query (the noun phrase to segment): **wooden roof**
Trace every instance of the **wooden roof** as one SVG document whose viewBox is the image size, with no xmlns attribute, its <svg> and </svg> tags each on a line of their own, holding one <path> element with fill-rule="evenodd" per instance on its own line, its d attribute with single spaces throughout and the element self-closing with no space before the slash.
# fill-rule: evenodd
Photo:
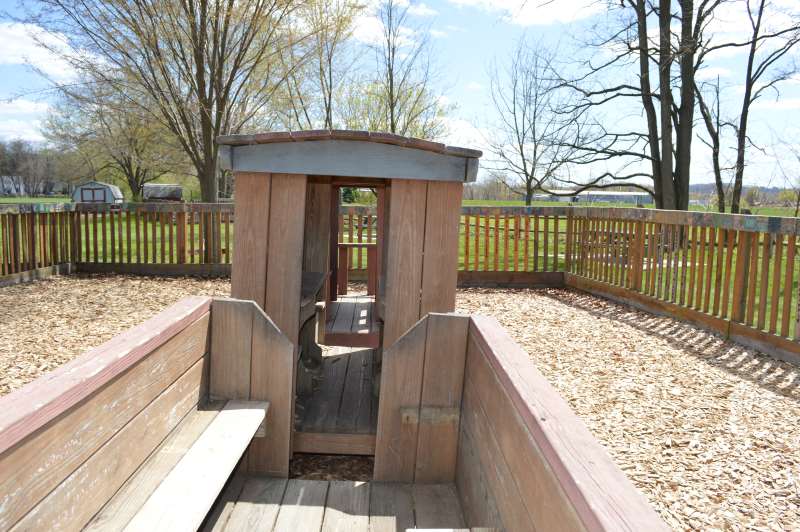
<svg viewBox="0 0 800 532">
<path fill-rule="evenodd" d="M 479 150 L 450 146 L 440 143 L 386 133 L 349 130 L 310 130 L 304 131 L 267 132 L 249 135 L 231 135 L 218 137 L 221 168 L 241 172 L 266 172 L 390 179 L 410 179 L 456 181 L 474 181 L 477 175 L 478 161 L 482 154 Z"/>
</svg>

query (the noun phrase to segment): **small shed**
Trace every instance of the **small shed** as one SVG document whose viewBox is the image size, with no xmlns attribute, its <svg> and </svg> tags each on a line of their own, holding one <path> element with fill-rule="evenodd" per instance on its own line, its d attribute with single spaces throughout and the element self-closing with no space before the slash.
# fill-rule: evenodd
<svg viewBox="0 0 800 532">
<path fill-rule="evenodd" d="M 123 194 L 118 186 L 97 181 L 90 181 L 77 186 L 72 193 L 72 201 L 78 203 L 95 203 L 120 204 L 124 202 Z"/>
<path fill-rule="evenodd" d="M 145 202 L 182 202 L 183 200 L 182 195 L 183 189 L 181 185 L 173 184 L 158 184 L 152 183 L 143 185 L 142 197 Z"/>
</svg>

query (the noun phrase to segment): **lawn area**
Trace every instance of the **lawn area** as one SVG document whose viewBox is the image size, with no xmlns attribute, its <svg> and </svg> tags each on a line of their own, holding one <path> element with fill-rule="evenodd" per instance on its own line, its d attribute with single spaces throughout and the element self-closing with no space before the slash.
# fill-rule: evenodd
<svg viewBox="0 0 800 532">
<path fill-rule="evenodd" d="M 71 203 L 71 198 L 67 196 L 48 196 L 26 197 L 10 197 L 0 196 L 0 204 L 21 204 L 44 203 L 50 204 L 53 203 Z"/>
</svg>

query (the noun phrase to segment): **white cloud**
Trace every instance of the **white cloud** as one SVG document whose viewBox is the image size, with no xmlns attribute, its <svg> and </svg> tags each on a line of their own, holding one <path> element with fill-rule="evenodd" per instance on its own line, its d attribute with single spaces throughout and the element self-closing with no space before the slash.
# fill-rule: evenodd
<svg viewBox="0 0 800 532">
<path fill-rule="evenodd" d="M 45 102 L 36 101 L 24 99 L 18 99 L 14 100 L 0 101 L 0 117 L 3 117 L 11 115 L 23 115 L 32 114 L 36 115 L 45 113 L 49 108 L 49 104 Z"/>
<path fill-rule="evenodd" d="M 445 31 L 434 29 L 430 29 L 432 30 L 429 30 L 430 35 L 435 38 L 444 38 L 448 36 L 448 33 Z"/>
<path fill-rule="evenodd" d="M 383 34 L 383 23 L 377 16 L 371 15 L 360 15 L 354 22 L 353 37 L 359 41 L 368 44 L 377 44 L 381 42 Z"/>
<path fill-rule="evenodd" d="M 423 17 L 430 16 L 434 16 L 439 13 L 424 3 L 410 5 L 408 9 L 408 13 L 415 16 L 419 16 Z"/>
<path fill-rule="evenodd" d="M 62 51 L 70 51 L 69 46 L 65 39 L 61 36 L 47 32 L 37 25 L 14 22 L 0 22 L 0 65 L 29 65 L 39 70 L 58 81 L 65 81 L 74 77 L 75 73 L 69 63 L 40 44 L 39 40 L 49 47 Z"/>
<path fill-rule="evenodd" d="M 483 85 L 475 81 L 469 81 L 465 86 L 466 89 L 470 91 L 479 91 L 484 89 Z"/>
<path fill-rule="evenodd" d="M 721 78 L 725 78 L 731 76 L 732 72 L 728 69 L 723 67 L 706 67 L 708 68 L 703 68 L 697 72 L 696 77 L 695 75 L 697 81 L 714 80 L 718 77 Z"/>
<path fill-rule="evenodd" d="M 40 121 L 36 120 L 4 119 L 0 119 L 0 139 L 10 140 L 14 140 L 18 139 L 38 142 L 44 140 L 40 130 Z"/>
<path fill-rule="evenodd" d="M 795 110 L 800 109 L 800 98 L 787 98 L 775 100 L 771 100 L 762 98 L 753 103 L 752 108 L 774 110 Z"/>
<path fill-rule="evenodd" d="M 522 26 L 546 25 L 558 22 L 565 23 L 589 17 L 602 12 L 605 7 L 602 2 L 595 0 L 554 0 L 550 1 L 538 0 L 447 0 L 452 4 L 462 7 L 467 6 L 475 7 L 486 11 L 499 13 L 506 22 Z"/>
</svg>

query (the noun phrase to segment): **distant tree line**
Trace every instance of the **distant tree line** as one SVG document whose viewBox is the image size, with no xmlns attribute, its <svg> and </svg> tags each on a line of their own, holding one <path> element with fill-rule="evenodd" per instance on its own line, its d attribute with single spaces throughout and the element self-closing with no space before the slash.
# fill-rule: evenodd
<svg viewBox="0 0 800 532">
<path fill-rule="evenodd" d="M 69 172 L 68 161 L 59 151 L 50 147 L 44 147 L 39 144 L 21 140 L 0 141 L 0 195 L 15 196 L 24 196 L 49 195 L 60 191 Z"/>
</svg>

